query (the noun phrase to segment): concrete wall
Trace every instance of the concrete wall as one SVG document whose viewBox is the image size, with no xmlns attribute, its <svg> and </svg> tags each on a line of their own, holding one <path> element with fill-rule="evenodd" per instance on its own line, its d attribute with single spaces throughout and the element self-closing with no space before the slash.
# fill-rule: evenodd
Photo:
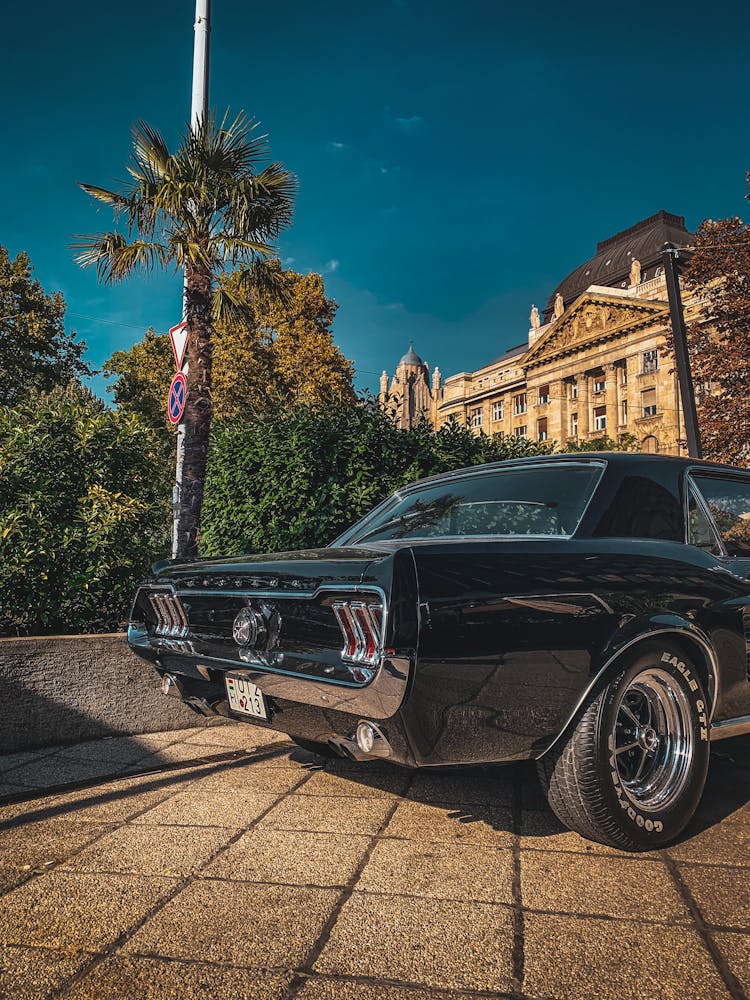
<svg viewBox="0 0 750 1000">
<path fill-rule="evenodd" d="M 161 695 L 158 677 L 153 667 L 136 657 L 127 646 L 124 634 L 0 639 L 0 753 L 79 741 L 117 734 L 127 735 L 213 724 L 175 700 Z"/>
</svg>

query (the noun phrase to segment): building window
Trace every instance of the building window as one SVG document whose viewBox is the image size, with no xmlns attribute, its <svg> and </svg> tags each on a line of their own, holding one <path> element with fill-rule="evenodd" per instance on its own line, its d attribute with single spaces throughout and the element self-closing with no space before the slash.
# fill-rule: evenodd
<svg viewBox="0 0 750 1000">
<path fill-rule="evenodd" d="M 575 380 L 570 383 L 570 399 L 574 400 L 578 399 L 578 382 Z"/>
<path fill-rule="evenodd" d="M 504 401 L 500 400 L 492 404 L 492 418 L 493 422 L 501 421 L 504 420 Z"/>
<path fill-rule="evenodd" d="M 577 439 L 578 435 L 578 413 L 572 413 L 570 420 L 571 436 Z"/>
<path fill-rule="evenodd" d="M 549 402 L 549 385 L 541 385 L 538 390 L 538 404 L 545 404 Z"/>
<path fill-rule="evenodd" d="M 621 404 L 621 424 L 627 424 L 628 416 L 628 407 L 627 400 L 623 400 Z"/>
<path fill-rule="evenodd" d="M 595 430 L 600 431 L 606 430 L 607 423 L 606 422 L 606 406 L 605 405 L 594 407 L 594 426 Z"/>
<path fill-rule="evenodd" d="M 641 394 L 642 408 L 642 415 L 645 417 L 653 416 L 657 414 L 656 397 L 656 389 L 652 388 L 644 391 Z"/>
<path fill-rule="evenodd" d="M 653 349 L 644 352 L 642 356 L 642 372 L 645 374 L 656 372 L 658 368 L 658 349 Z"/>
<path fill-rule="evenodd" d="M 627 368 L 624 362 L 620 369 L 620 386 L 626 386 L 628 382 L 628 377 Z"/>
<path fill-rule="evenodd" d="M 695 388 L 695 393 L 696 401 L 700 406 L 711 394 L 711 390 L 712 384 L 709 380 L 709 382 L 696 383 Z"/>
<path fill-rule="evenodd" d="M 537 422 L 537 439 L 540 441 L 546 441 L 548 436 L 547 425 L 547 418 L 540 418 Z"/>
<path fill-rule="evenodd" d="M 659 449 L 659 443 L 657 438 L 653 435 L 649 435 L 642 441 L 642 450 L 647 453 L 658 453 Z"/>
<path fill-rule="evenodd" d="M 527 435 L 527 430 L 526 425 L 521 425 L 514 428 L 514 434 L 517 438 L 521 438 L 525 439 Z"/>
<path fill-rule="evenodd" d="M 514 414 L 519 415 L 525 413 L 527 409 L 526 394 L 525 393 L 514 396 Z"/>
<path fill-rule="evenodd" d="M 595 376 L 594 382 L 594 393 L 600 393 L 606 391 L 606 381 L 605 377 L 602 373 L 601 375 Z"/>
<path fill-rule="evenodd" d="M 482 407 L 471 409 L 470 414 L 470 420 L 471 426 L 476 427 L 481 427 L 483 422 L 483 416 Z"/>
</svg>

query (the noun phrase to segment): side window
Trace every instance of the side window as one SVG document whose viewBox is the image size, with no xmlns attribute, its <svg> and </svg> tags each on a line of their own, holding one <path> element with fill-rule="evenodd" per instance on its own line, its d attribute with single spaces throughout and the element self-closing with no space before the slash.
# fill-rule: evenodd
<svg viewBox="0 0 750 1000">
<path fill-rule="evenodd" d="M 713 528 L 706 514 L 702 505 L 699 500 L 692 484 L 689 488 L 688 501 L 688 543 L 718 556 L 722 554 Z"/>
<path fill-rule="evenodd" d="M 729 555 L 750 557 L 750 480 L 718 477 L 693 474 L 693 480 L 704 500 Z"/>
<path fill-rule="evenodd" d="M 644 476 L 624 476 L 613 500 L 594 533 L 598 536 L 646 538 L 679 541 L 684 542 L 684 513 L 676 495 L 658 482 Z"/>
</svg>

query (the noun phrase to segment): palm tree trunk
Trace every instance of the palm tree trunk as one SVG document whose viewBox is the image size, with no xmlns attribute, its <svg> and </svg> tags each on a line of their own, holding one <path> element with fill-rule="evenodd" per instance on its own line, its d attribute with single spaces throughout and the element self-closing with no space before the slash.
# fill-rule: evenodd
<svg viewBox="0 0 750 1000">
<path fill-rule="evenodd" d="M 185 445 L 180 502 L 177 553 L 177 557 L 195 557 L 198 553 L 200 522 L 206 472 L 210 429 L 213 406 L 211 394 L 213 321 L 212 316 L 212 283 L 210 273 L 189 264 L 186 268 L 186 316 L 189 337 L 187 351 L 188 366 L 187 381 L 187 400 L 185 410 Z"/>
</svg>

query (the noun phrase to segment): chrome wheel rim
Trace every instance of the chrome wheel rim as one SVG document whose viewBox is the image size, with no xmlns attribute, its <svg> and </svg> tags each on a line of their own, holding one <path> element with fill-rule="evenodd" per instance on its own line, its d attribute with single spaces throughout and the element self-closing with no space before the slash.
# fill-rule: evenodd
<svg viewBox="0 0 750 1000">
<path fill-rule="evenodd" d="M 650 812 L 666 809 L 679 797 L 690 777 L 695 750 L 695 736 L 691 706 L 687 695 L 675 677 L 660 668 L 651 668 L 637 675 L 622 693 L 617 707 L 614 736 L 614 758 L 621 786 L 627 796 L 640 811 Z"/>
</svg>

